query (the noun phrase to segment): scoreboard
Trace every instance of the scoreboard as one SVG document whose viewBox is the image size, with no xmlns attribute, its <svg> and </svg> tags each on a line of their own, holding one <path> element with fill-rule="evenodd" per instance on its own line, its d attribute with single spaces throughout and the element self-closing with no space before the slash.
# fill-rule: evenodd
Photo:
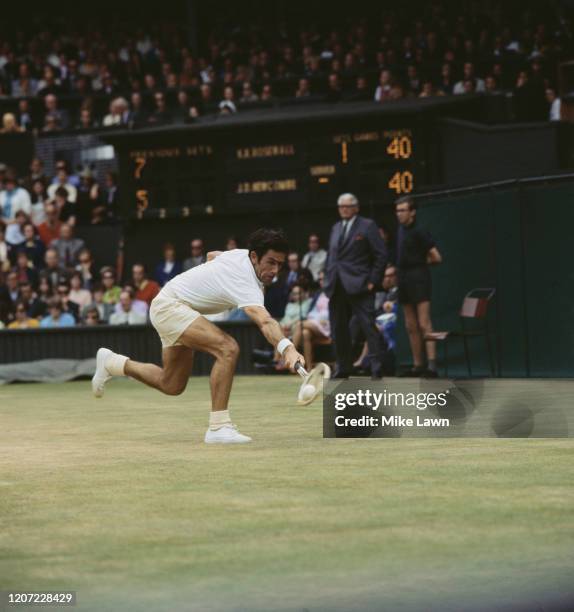
<svg viewBox="0 0 574 612">
<path fill-rule="evenodd" d="M 301 210 L 333 206 L 341 192 L 352 191 L 364 203 L 390 204 L 400 196 L 421 188 L 427 181 L 425 133 L 417 117 L 369 117 L 350 117 L 324 126 L 315 122 L 283 124 L 224 127 L 223 122 L 203 129 L 177 128 L 132 133 L 121 139 L 112 139 L 120 158 L 120 189 L 124 216 L 147 217 L 188 216 L 192 214 L 283 209 L 296 207 Z"/>
</svg>

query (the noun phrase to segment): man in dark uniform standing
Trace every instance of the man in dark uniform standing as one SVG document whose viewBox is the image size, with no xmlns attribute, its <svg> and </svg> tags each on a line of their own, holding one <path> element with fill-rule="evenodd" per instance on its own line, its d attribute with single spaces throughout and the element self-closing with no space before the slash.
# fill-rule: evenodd
<svg viewBox="0 0 574 612">
<path fill-rule="evenodd" d="M 419 227 L 416 221 L 416 205 L 412 197 L 404 197 L 396 201 L 396 216 L 400 225 L 397 237 L 398 301 L 402 305 L 413 358 L 413 368 L 405 373 L 406 376 L 419 376 L 436 377 L 436 342 L 426 342 L 427 366 L 425 370 L 423 359 L 424 336 L 432 331 L 431 314 L 431 276 L 429 266 L 441 262 L 442 258 L 430 233 Z"/>
<path fill-rule="evenodd" d="M 333 377 L 344 378 L 350 375 L 352 362 L 349 321 L 354 314 L 368 343 L 372 378 L 381 378 L 383 350 L 382 339 L 376 327 L 374 305 L 375 291 L 380 285 L 387 261 L 386 249 L 375 221 L 359 216 L 359 202 L 353 194 L 347 193 L 340 196 L 338 200 L 338 209 L 341 220 L 334 225 L 331 232 L 324 284 L 324 291 L 330 300 L 329 304 L 331 325 L 337 360 L 337 369 Z"/>
</svg>

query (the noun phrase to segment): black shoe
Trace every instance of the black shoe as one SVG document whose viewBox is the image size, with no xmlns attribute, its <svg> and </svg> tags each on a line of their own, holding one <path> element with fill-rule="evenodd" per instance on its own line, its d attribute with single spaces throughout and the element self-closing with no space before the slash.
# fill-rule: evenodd
<svg viewBox="0 0 574 612">
<path fill-rule="evenodd" d="M 397 376 L 402 377 L 409 377 L 414 378 L 423 376 L 424 369 L 420 368 L 411 368 L 405 371 L 404 371 Z"/>
<path fill-rule="evenodd" d="M 422 372 L 422 376 L 425 378 L 431 379 L 438 378 L 438 372 L 434 370 L 426 369 Z"/>
<path fill-rule="evenodd" d="M 348 379 L 350 374 L 339 370 L 337 370 L 331 375 L 331 379 Z"/>
</svg>

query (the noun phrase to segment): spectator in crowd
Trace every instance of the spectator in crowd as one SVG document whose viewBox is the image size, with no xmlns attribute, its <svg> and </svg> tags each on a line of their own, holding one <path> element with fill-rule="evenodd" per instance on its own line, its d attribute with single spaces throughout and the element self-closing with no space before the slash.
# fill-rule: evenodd
<svg viewBox="0 0 574 612">
<path fill-rule="evenodd" d="M 238 243 L 235 237 L 231 236 L 227 238 L 226 243 L 225 250 L 232 250 L 238 248 Z"/>
<path fill-rule="evenodd" d="M 42 301 L 34 291 L 33 286 L 29 283 L 25 282 L 20 284 L 20 299 L 25 303 L 28 317 L 35 319 L 40 319 L 47 314 L 47 305 L 45 301 Z"/>
<path fill-rule="evenodd" d="M 324 277 L 324 272 L 320 272 L 318 279 L 320 288 L 310 301 L 309 309 L 305 320 L 300 325 L 296 325 L 293 336 L 293 342 L 297 348 L 302 347 L 307 368 L 311 368 L 314 362 L 313 351 L 314 344 L 328 344 L 330 340 L 329 299 L 322 289 Z"/>
<path fill-rule="evenodd" d="M 252 83 L 248 81 L 243 83 L 242 91 L 242 95 L 239 101 L 240 103 L 245 104 L 256 102 L 260 99 L 253 90 Z"/>
<path fill-rule="evenodd" d="M 15 305 L 15 319 L 8 325 L 8 329 L 33 329 L 38 328 L 40 324 L 38 320 L 30 317 L 28 313 L 27 305 L 23 300 L 18 300 Z"/>
<path fill-rule="evenodd" d="M 53 131 L 54 127 L 56 130 L 67 129 L 69 126 L 69 117 L 66 112 L 58 108 L 58 98 L 52 93 L 49 94 L 44 97 L 45 117 L 45 124 L 46 126 L 49 122 L 53 129 L 48 131 Z"/>
<path fill-rule="evenodd" d="M 107 324 L 114 309 L 113 305 L 104 301 L 105 291 L 104 286 L 100 284 L 94 284 L 92 295 L 93 298 L 90 304 L 82 309 L 82 318 L 85 320 L 89 311 L 95 309 L 98 313 L 100 322 Z"/>
<path fill-rule="evenodd" d="M 99 127 L 99 124 L 97 120 L 93 115 L 92 109 L 88 107 L 82 107 L 80 110 L 80 114 L 76 125 L 76 129 L 81 130 L 91 130 Z"/>
<path fill-rule="evenodd" d="M 81 285 L 83 289 L 92 290 L 94 284 L 97 278 L 97 274 L 90 249 L 84 248 L 78 254 L 78 263 L 74 269 L 79 272 L 82 280 Z"/>
<path fill-rule="evenodd" d="M 30 195 L 31 199 L 31 219 L 33 224 L 37 226 L 43 223 L 46 219 L 45 208 L 45 204 L 47 200 L 47 191 L 44 182 L 40 179 L 35 179 L 32 184 Z"/>
<path fill-rule="evenodd" d="M 287 265 L 288 271 L 286 277 L 286 290 L 288 295 L 293 285 L 298 284 L 302 286 L 308 291 L 314 284 L 313 276 L 310 271 L 302 267 L 298 254 L 292 251 L 287 258 Z"/>
<path fill-rule="evenodd" d="M 126 99 L 122 97 L 114 98 L 110 103 L 109 108 L 109 113 L 104 118 L 102 124 L 105 127 L 115 127 L 127 125 L 129 122 L 129 105 Z"/>
<path fill-rule="evenodd" d="M 78 187 L 78 193 L 76 205 L 77 219 L 77 225 L 83 225 L 98 224 L 106 221 L 107 210 L 105 205 L 101 202 L 98 183 L 95 180 L 91 170 L 87 168 L 80 173 L 80 183 Z"/>
<path fill-rule="evenodd" d="M 38 289 L 37 298 L 40 303 L 43 307 L 43 316 L 47 312 L 48 306 L 50 299 L 54 296 L 53 291 L 53 287 L 49 276 L 45 276 L 41 273 L 40 275 Z"/>
<path fill-rule="evenodd" d="M 337 369 L 333 375 L 338 378 L 347 378 L 351 371 L 351 341 L 349 327 L 351 316 L 356 316 L 362 331 L 368 342 L 371 361 L 371 376 L 379 379 L 382 375 L 383 348 L 381 338 L 375 325 L 374 302 L 374 289 L 380 284 L 386 265 L 386 252 L 385 245 L 374 222 L 359 215 L 359 201 L 352 193 L 341 194 L 338 200 L 338 207 L 341 221 L 335 224 L 331 233 L 327 268 L 325 274 L 324 290 L 329 299 L 331 330 L 334 335 L 337 360 Z"/>
<path fill-rule="evenodd" d="M 136 297 L 136 291 L 135 287 L 129 284 L 127 284 L 122 288 L 122 292 L 128 292 L 130 296 L 132 303 L 132 311 L 145 315 L 147 317 L 149 309 L 148 303 Z M 122 309 L 121 302 L 118 302 L 114 308 L 114 312 L 120 312 Z"/>
<path fill-rule="evenodd" d="M 89 326 L 99 326 L 102 322 L 100 318 L 99 312 L 97 308 L 93 307 L 88 307 L 83 316 L 82 321 L 84 325 Z"/>
<path fill-rule="evenodd" d="M 311 91 L 310 82 L 308 78 L 300 78 L 298 82 L 298 86 L 295 92 L 295 98 L 307 98 L 311 96 Z"/>
<path fill-rule="evenodd" d="M 5 237 L 5 231 L 6 227 L 4 223 L 0 219 L 0 275 L 4 272 L 8 271 L 11 265 L 10 260 L 10 253 L 12 247 L 6 242 Z"/>
<path fill-rule="evenodd" d="M 128 291 L 122 291 L 120 295 L 120 310 L 112 313 L 109 321 L 111 325 L 130 325 L 145 324 L 147 319 L 145 315 L 133 309 L 133 298 Z"/>
<path fill-rule="evenodd" d="M 23 132 L 29 132 L 33 131 L 36 127 L 36 123 L 34 119 L 33 115 L 31 111 L 29 101 L 26 99 L 21 99 L 18 103 L 17 121 Z"/>
<path fill-rule="evenodd" d="M 70 277 L 70 285 L 69 300 L 77 304 L 80 311 L 85 307 L 92 303 L 92 296 L 90 291 L 83 288 L 83 279 L 81 273 L 75 270 Z"/>
<path fill-rule="evenodd" d="M 4 188 L 0 193 L 0 218 L 9 223 L 14 221 L 18 211 L 23 211 L 26 215 L 30 215 L 32 210 L 30 197 L 28 191 L 17 185 L 16 177 L 13 172 L 7 172 L 4 181 Z"/>
<path fill-rule="evenodd" d="M 58 210 L 59 215 L 59 219 L 63 224 L 67 224 L 73 227 L 76 223 L 76 207 L 75 203 L 68 200 L 68 191 L 63 187 L 58 187 L 55 192 L 54 202 Z"/>
<path fill-rule="evenodd" d="M 153 112 L 148 116 L 148 124 L 160 125 L 172 123 L 173 119 L 172 112 L 168 109 L 164 93 L 159 91 L 154 94 L 154 104 L 155 104 Z"/>
<path fill-rule="evenodd" d="M 183 271 L 185 271 L 195 267 L 206 262 L 206 257 L 204 251 L 204 245 L 203 240 L 199 238 L 194 238 L 190 244 L 190 248 L 191 256 L 183 261 Z"/>
<path fill-rule="evenodd" d="M 18 280 L 18 274 L 14 271 L 9 271 L 5 277 L 5 286 L 0 285 L 0 302 L 4 302 L 10 315 L 14 310 L 15 304 L 20 297 L 19 285 Z"/>
<path fill-rule="evenodd" d="M 149 306 L 160 290 L 159 284 L 154 281 L 147 278 L 146 270 L 144 264 L 140 263 L 135 263 L 132 268 L 132 281 L 136 291 L 135 298 L 144 302 Z"/>
<path fill-rule="evenodd" d="M 106 266 L 100 272 L 101 277 L 104 290 L 103 303 L 115 305 L 119 301 L 119 297 L 121 292 L 121 287 L 116 284 L 115 272 L 112 267 Z"/>
<path fill-rule="evenodd" d="M 14 271 L 17 275 L 18 283 L 29 283 L 34 287 L 36 287 L 38 283 L 38 273 L 31 262 L 29 261 L 28 256 L 25 250 L 18 250 L 16 261 L 16 266 L 14 267 Z"/>
<path fill-rule="evenodd" d="M 561 121 L 561 99 L 557 95 L 555 89 L 551 88 L 547 88 L 545 93 L 547 101 L 549 105 L 549 115 L 548 117 L 550 121 Z"/>
<path fill-rule="evenodd" d="M 63 222 L 60 228 L 60 237 L 51 243 L 51 247 L 57 251 L 60 262 L 67 268 L 73 268 L 78 262 L 78 257 L 80 252 L 85 249 L 85 242 L 81 239 L 74 237 L 74 231 L 72 225 Z"/>
<path fill-rule="evenodd" d="M 47 188 L 48 198 L 51 200 L 55 200 L 57 189 L 63 189 L 67 192 L 64 196 L 68 202 L 76 203 L 77 197 L 77 187 L 68 179 L 70 178 L 66 169 L 62 167 L 57 171 L 56 180 Z"/>
<path fill-rule="evenodd" d="M 105 209 L 103 210 L 97 210 L 94 214 L 96 218 L 91 219 L 93 224 L 106 223 L 113 221 L 118 217 L 119 201 L 119 191 L 117 185 L 117 177 L 116 173 L 111 171 L 105 173 L 104 182 L 105 186 L 101 196 L 101 200 Z"/>
<path fill-rule="evenodd" d="M 302 267 L 308 269 L 311 273 L 315 281 L 318 281 L 319 275 L 324 269 L 327 257 L 327 253 L 324 249 L 320 248 L 320 242 L 318 234 L 310 234 L 308 241 L 308 251 L 304 256 L 302 260 Z"/>
<path fill-rule="evenodd" d="M 279 320 L 284 332 L 287 337 L 292 337 L 295 330 L 295 326 L 302 322 L 306 318 L 310 304 L 310 300 L 307 291 L 301 285 L 296 284 L 292 286 L 289 295 L 289 299 L 283 317 Z"/>
<path fill-rule="evenodd" d="M 32 77 L 28 63 L 22 62 L 18 68 L 18 78 L 12 81 L 11 92 L 13 97 L 32 97 L 36 95 L 38 87 L 38 83 L 36 79 Z"/>
<path fill-rule="evenodd" d="M 477 93 L 483 93 L 485 90 L 485 84 L 483 79 L 476 77 L 474 64 L 471 62 L 466 62 L 463 67 L 463 78 L 455 84 L 452 92 L 457 95 L 468 93 L 469 85 L 464 83 L 472 83 L 472 90 Z"/>
<path fill-rule="evenodd" d="M 383 102 L 389 99 L 393 83 L 392 75 L 390 70 L 386 69 L 381 71 L 379 78 L 379 83 L 375 91 L 374 101 L 378 102 Z"/>
<path fill-rule="evenodd" d="M 70 299 L 70 285 L 67 279 L 63 278 L 60 278 L 56 292 L 61 301 L 62 311 L 71 315 L 77 323 L 80 318 L 80 310 L 78 304 L 74 302 Z"/>
<path fill-rule="evenodd" d="M 75 326 L 76 322 L 74 317 L 69 312 L 63 312 L 62 302 L 58 297 L 54 297 L 50 301 L 48 306 L 49 314 L 41 320 L 40 327 L 45 328 L 70 327 Z"/>
<path fill-rule="evenodd" d="M 40 277 L 48 278 L 52 287 L 57 287 L 58 283 L 61 278 L 66 279 L 68 278 L 68 274 L 65 268 L 61 267 L 57 250 L 52 248 L 48 248 L 45 253 L 45 267 L 40 273 Z"/>
<path fill-rule="evenodd" d="M 22 210 L 18 210 L 12 223 L 9 224 L 6 229 L 6 241 L 13 247 L 18 247 L 25 242 L 24 230 L 24 226 L 30 222 L 29 216 Z"/>
<path fill-rule="evenodd" d="M 38 158 L 36 157 L 31 160 L 29 168 L 30 173 L 23 178 L 22 182 L 22 186 L 30 192 L 31 192 L 33 188 L 33 184 L 36 180 L 40 180 L 43 184 L 45 188 L 49 184 L 49 177 L 45 174 L 44 169 L 43 162 Z"/>
<path fill-rule="evenodd" d="M 226 100 L 222 100 L 219 104 L 219 111 L 220 115 L 229 115 L 234 114 L 238 111 L 235 105 L 232 101 Z"/>
<path fill-rule="evenodd" d="M 143 126 L 147 124 L 148 114 L 144 107 L 142 95 L 136 91 L 132 93 L 130 100 L 131 102 L 131 109 L 128 122 L 131 127 L 136 128 Z"/>
<path fill-rule="evenodd" d="M 182 264 L 176 260 L 176 251 L 172 243 L 165 243 L 163 250 L 163 260 L 158 263 L 156 267 L 155 276 L 158 283 L 162 287 L 170 280 L 182 272 Z"/>
<path fill-rule="evenodd" d="M 17 124 L 16 116 L 12 113 L 5 113 L 2 118 L 2 127 L 0 130 L 0 134 L 9 134 L 20 133 L 25 130 Z"/>
<path fill-rule="evenodd" d="M 37 270 L 43 265 L 45 252 L 45 247 L 41 239 L 36 234 L 35 226 L 29 222 L 23 226 L 24 241 L 19 248 L 25 251 L 29 259 Z"/>
<path fill-rule="evenodd" d="M 45 212 L 46 220 L 37 227 L 38 233 L 40 238 L 46 247 L 50 247 L 51 242 L 58 239 L 60 235 L 60 229 L 62 224 L 59 218 L 59 211 L 55 203 L 47 202 L 45 206 Z"/>
</svg>

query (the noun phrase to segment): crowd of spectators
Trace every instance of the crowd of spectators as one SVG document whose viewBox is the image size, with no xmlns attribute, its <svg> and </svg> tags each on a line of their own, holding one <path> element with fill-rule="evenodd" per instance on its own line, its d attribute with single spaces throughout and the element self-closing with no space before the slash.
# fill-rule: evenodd
<svg viewBox="0 0 574 612">
<path fill-rule="evenodd" d="M 41 28 L 25 36 L 16 29 L 5 31 L 0 39 L 0 101 L 4 109 L 1 132 L 131 127 L 190 122 L 209 113 L 231 114 L 240 109 L 269 104 L 280 99 L 339 101 L 362 100 L 383 103 L 399 98 L 510 92 L 516 97 L 515 111 L 518 118 L 548 116 L 550 104 L 556 109 L 557 63 L 572 56 L 571 18 L 552 5 L 539 14 L 526 5 L 520 16 L 495 5 L 467 14 L 443 1 L 429 2 L 422 11 L 410 16 L 411 5 L 384 10 L 379 20 L 356 19 L 353 23 L 324 28 L 298 23 L 296 28 L 285 24 L 237 26 L 230 30 L 213 32 L 195 54 L 187 43 L 183 25 L 163 20 L 145 30 L 111 25 L 105 33 L 80 23 L 56 32 Z"/>
</svg>

